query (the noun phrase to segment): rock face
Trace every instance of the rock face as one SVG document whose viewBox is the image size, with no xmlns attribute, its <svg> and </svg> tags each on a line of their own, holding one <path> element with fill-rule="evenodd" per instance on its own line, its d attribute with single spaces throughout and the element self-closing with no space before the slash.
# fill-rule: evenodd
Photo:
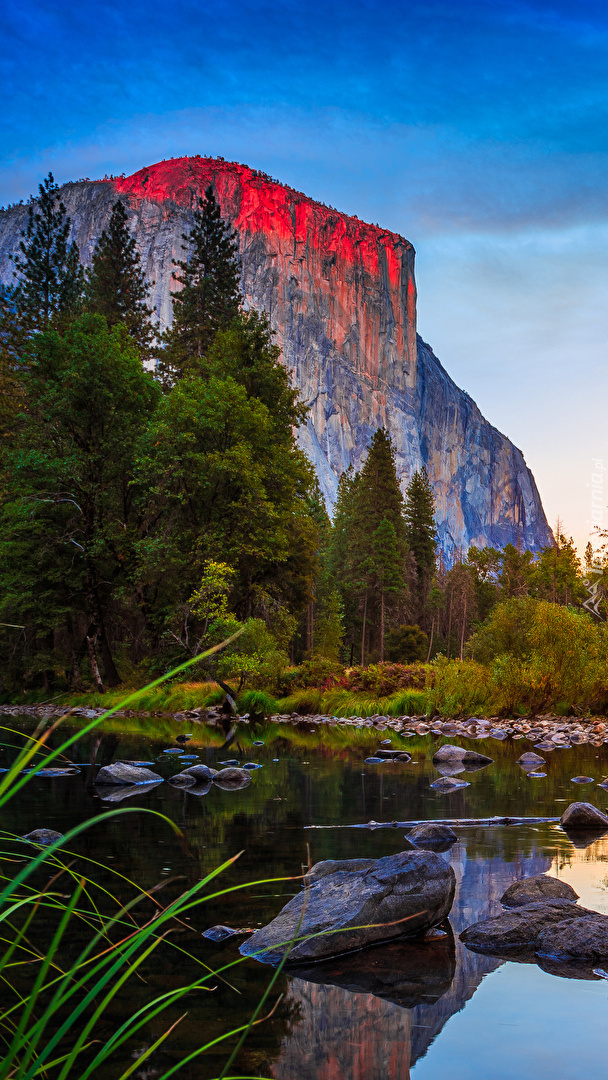
<svg viewBox="0 0 608 1080">
<path fill-rule="evenodd" d="M 439 541 L 447 554 L 474 541 L 502 546 L 510 541 L 534 549 L 552 540 L 534 480 L 519 450 L 485 420 L 473 400 L 453 383 L 429 347 L 416 334 L 416 294 L 413 247 L 404 237 L 335 211 L 243 165 L 196 156 L 161 162 L 125 178 L 98 182 L 78 181 L 61 189 L 83 261 L 87 262 L 117 198 L 122 196 L 152 288 L 151 300 L 164 327 L 171 320 L 172 259 L 183 258 L 181 234 L 189 231 L 200 194 L 212 183 L 224 217 L 237 230 L 240 248 L 243 292 L 250 307 L 267 311 L 285 362 L 310 409 L 308 424 L 298 432 L 301 444 L 314 463 L 329 509 L 334 503 L 339 476 L 351 463 L 359 467 L 372 434 L 381 424 L 389 429 L 396 448 L 398 471 L 405 485 L 415 469 L 425 464 L 436 494 Z M 12 283 L 11 253 L 16 252 L 27 215 L 26 206 L 0 212 L 0 281 Z"/>
<path fill-rule="evenodd" d="M 501 898 L 501 902 L 508 907 L 520 907 L 530 903 L 539 902 L 546 899 L 564 899 L 574 901 L 578 900 L 578 895 L 568 883 L 547 875 L 537 875 L 537 876 L 515 882 L 507 889 Z"/>
<path fill-rule="evenodd" d="M 271 923 L 255 933 L 241 948 L 241 953 L 273 964 L 281 960 L 291 940 L 300 939 L 289 952 L 289 962 L 295 964 L 350 952 L 378 942 L 419 935 L 445 918 L 449 912 L 454 898 L 455 872 L 435 853 L 427 851 L 407 851 L 380 859 L 366 869 L 340 869 L 341 863 L 337 861 L 335 871 L 319 878 L 316 883 L 291 900 Z"/>
</svg>

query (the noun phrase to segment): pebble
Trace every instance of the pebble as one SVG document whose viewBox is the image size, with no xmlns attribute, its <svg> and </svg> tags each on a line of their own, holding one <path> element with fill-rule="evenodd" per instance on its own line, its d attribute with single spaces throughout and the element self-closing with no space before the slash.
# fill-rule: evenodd
<svg viewBox="0 0 608 1080">
<path fill-rule="evenodd" d="M 242 768 L 248 770 L 253 770 L 258 769 L 263 767 L 263 766 L 257 763 L 248 762 L 243 764 Z"/>
<path fill-rule="evenodd" d="M 228 759 L 230 760 L 220 761 L 219 764 L 229 767 L 238 767 L 240 762 L 236 759 Z"/>
<path fill-rule="evenodd" d="M 253 743 L 254 746 L 263 746 L 264 744 L 264 742 L 259 740 L 254 740 Z"/>
<path fill-rule="evenodd" d="M 380 758 L 373 756 L 365 759 L 365 763 L 372 764 L 382 764 L 387 762 L 387 759 Z"/>
<path fill-rule="evenodd" d="M 543 778 L 547 776 L 547 773 L 540 771 L 527 772 L 527 777 L 532 779 L 537 778 Z"/>
<path fill-rule="evenodd" d="M 572 783 L 580 784 L 589 783 L 593 782 L 593 778 L 586 776 L 577 776 L 571 779 Z"/>
</svg>

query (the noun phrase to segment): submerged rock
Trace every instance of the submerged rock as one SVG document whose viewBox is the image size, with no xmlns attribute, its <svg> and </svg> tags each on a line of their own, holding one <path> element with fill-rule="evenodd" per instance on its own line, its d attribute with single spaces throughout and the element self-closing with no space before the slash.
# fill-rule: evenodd
<svg viewBox="0 0 608 1080">
<path fill-rule="evenodd" d="M 179 786 L 193 785 L 210 782 L 220 773 L 206 765 L 201 763 L 189 767 L 170 778 L 170 782 Z"/>
<path fill-rule="evenodd" d="M 114 785 L 104 785 L 96 786 L 96 793 L 100 799 L 105 802 L 118 803 L 135 796 L 147 795 L 163 782 L 160 778 L 154 782 Z"/>
<path fill-rule="evenodd" d="M 316 883 L 291 900 L 271 923 L 254 934 L 240 949 L 242 955 L 255 956 L 264 962 L 277 963 L 289 951 L 289 963 L 319 959 L 359 949 L 377 942 L 398 938 L 420 936 L 429 928 L 443 921 L 451 909 L 455 887 L 455 872 L 434 852 L 413 850 L 379 859 L 368 868 L 353 870 L 338 869 L 319 878 Z M 299 939 L 290 951 L 289 943 L 294 939 Z"/>
<path fill-rule="evenodd" d="M 423 824 L 416 826 L 408 833 L 406 839 L 418 847 L 433 850 L 448 850 L 459 839 L 450 826 L 432 822 L 428 822 Z"/>
<path fill-rule="evenodd" d="M 448 794 L 465 787 L 470 786 L 470 783 L 465 781 L 455 779 L 451 777 L 443 777 L 431 783 L 430 787 L 440 794 Z"/>
<path fill-rule="evenodd" d="M 46 828 L 40 828 L 32 831 L 21 838 L 39 846 L 48 846 L 63 838 L 65 834 Z"/>
<path fill-rule="evenodd" d="M 404 1008 L 414 1008 L 419 1005 L 429 1005 L 439 1000 L 450 988 L 454 977 L 456 964 L 453 935 L 450 931 L 439 939 L 428 941 L 402 941 L 375 946 L 364 951 L 291 969 L 291 977 L 316 984 L 341 987 L 356 994 L 370 994 Z"/>
<path fill-rule="evenodd" d="M 517 759 L 517 763 L 524 769 L 532 769 L 536 770 L 537 767 L 546 764 L 545 759 L 538 755 L 532 752 L 525 752 Z"/>
<path fill-rule="evenodd" d="M 592 783 L 594 778 L 586 776 L 577 776 L 571 779 L 571 783 L 581 784 Z"/>
<path fill-rule="evenodd" d="M 234 929 L 224 925 L 219 924 L 209 928 L 202 932 L 202 937 L 215 942 L 221 942 L 235 936 L 246 934 L 252 932 L 246 928 Z"/>
<path fill-rule="evenodd" d="M 560 898 L 575 901 L 579 899 L 578 895 L 569 884 L 556 878 L 543 874 L 514 882 L 504 893 L 501 898 L 501 904 L 513 908 L 548 899 L 556 899 Z"/>
<path fill-rule="evenodd" d="M 229 767 L 221 770 L 214 775 L 212 780 L 217 786 L 226 790 L 234 790 L 246 787 L 251 783 L 251 776 L 250 771 L 235 767 Z"/>
<path fill-rule="evenodd" d="M 460 939 L 469 946 L 489 952 L 535 945 L 540 933 L 550 926 L 572 919 L 582 919 L 588 916 L 589 911 L 564 898 L 533 903 L 512 909 L 496 917 L 480 921 L 460 933 Z"/>
<path fill-rule="evenodd" d="M 95 779 L 96 785 L 110 785 L 143 784 L 160 782 L 162 777 L 148 769 L 143 767 L 128 765 L 120 760 L 110 765 L 101 767 Z"/>
<path fill-rule="evenodd" d="M 580 829 L 608 829 L 608 816 L 591 804 L 584 802 L 574 802 L 569 805 L 561 816 L 560 823 L 562 827 L 569 830 Z"/>
<path fill-rule="evenodd" d="M 600 960 L 608 957 L 608 916 L 591 911 L 585 918 L 561 923 L 546 929 L 539 935 L 536 951 L 553 956 L 564 956 L 584 960 Z"/>
</svg>

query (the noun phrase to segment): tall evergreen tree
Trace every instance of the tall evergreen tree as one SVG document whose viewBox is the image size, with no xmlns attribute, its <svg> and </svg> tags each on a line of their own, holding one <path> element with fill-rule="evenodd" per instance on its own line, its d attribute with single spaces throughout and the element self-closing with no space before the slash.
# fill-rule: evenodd
<svg viewBox="0 0 608 1080">
<path fill-rule="evenodd" d="M 207 354 L 218 331 L 226 328 L 238 313 L 241 301 L 240 280 L 240 262 L 237 254 L 238 246 L 234 233 L 224 221 L 210 184 L 194 216 L 194 224 L 189 234 L 183 234 L 184 250 L 189 251 L 188 258 L 174 263 L 180 272 L 174 278 L 183 288 L 172 294 L 174 304 L 172 328 L 168 331 L 161 366 L 166 378 L 200 373 L 201 361 Z"/>
<path fill-rule="evenodd" d="M 120 199 L 114 204 L 107 231 L 103 231 L 97 243 L 90 268 L 86 276 L 85 303 L 89 311 L 104 316 L 109 327 L 119 324 L 124 325 L 137 346 L 143 360 L 150 357 L 154 335 L 154 329 L 151 321 L 152 311 L 146 304 L 149 291 L 134 238 L 129 231 L 127 214 L 123 203 Z"/>
<path fill-rule="evenodd" d="M 28 333 L 44 330 L 59 319 L 69 317 L 75 313 L 81 300 L 84 278 L 76 243 L 68 244 L 71 223 L 64 204 L 59 200 L 59 190 L 50 172 L 39 188 L 38 200 L 29 204 L 27 228 L 22 232 L 18 255 L 14 258 L 17 283 L 10 298 L 15 312 L 17 322 Z"/>
<path fill-rule="evenodd" d="M 417 470 L 411 478 L 406 491 L 404 511 L 406 525 L 405 534 L 415 570 L 415 616 L 417 621 L 425 622 L 427 600 L 430 592 L 436 565 L 436 554 L 437 536 L 435 524 L 435 502 L 432 488 L 424 465 L 421 470 Z"/>
</svg>

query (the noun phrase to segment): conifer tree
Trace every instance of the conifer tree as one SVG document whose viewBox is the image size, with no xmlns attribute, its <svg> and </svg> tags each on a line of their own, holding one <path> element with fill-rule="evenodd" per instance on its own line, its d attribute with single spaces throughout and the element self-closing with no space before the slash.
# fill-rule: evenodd
<svg viewBox="0 0 608 1080">
<path fill-rule="evenodd" d="M 241 301 L 240 282 L 240 263 L 237 253 L 238 246 L 233 231 L 223 220 L 211 184 L 194 215 L 194 224 L 189 234 L 181 234 L 185 243 L 184 250 L 190 250 L 189 258 L 174 263 L 180 272 L 175 279 L 183 288 L 171 294 L 174 302 L 173 325 L 166 335 L 166 346 L 161 365 L 166 378 L 200 373 L 201 360 L 208 352 L 218 331 L 226 328 L 238 313 Z"/>
<path fill-rule="evenodd" d="M 429 595 L 436 566 L 436 554 L 437 536 L 435 524 L 435 502 L 432 488 L 425 467 L 415 472 L 410 481 L 406 491 L 404 513 L 406 525 L 405 534 L 415 570 L 415 614 L 417 621 L 424 621 L 426 603 Z"/>
<path fill-rule="evenodd" d="M 93 313 L 103 315 L 110 328 L 117 324 L 124 325 L 137 346 L 142 359 L 149 358 L 155 333 L 151 321 L 152 311 L 146 304 L 149 291 L 134 238 L 129 231 L 127 214 L 123 203 L 120 199 L 114 204 L 107 231 L 103 231 L 97 243 L 87 276 L 85 290 L 85 301 L 87 309 Z"/>
<path fill-rule="evenodd" d="M 17 323 L 28 333 L 46 330 L 52 323 L 76 313 L 82 296 L 83 272 L 76 243 L 68 244 L 71 222 L 67 215 L 65 205 L 59 199 L 59 190 L 50 172 L 39 188 L 39 198 L 29 205 L 27 228 L 22 232 L 18 255 L 14 259 L 17 285 L 11 292 L 10 299 L 15 311 Z"/>
</svg>

